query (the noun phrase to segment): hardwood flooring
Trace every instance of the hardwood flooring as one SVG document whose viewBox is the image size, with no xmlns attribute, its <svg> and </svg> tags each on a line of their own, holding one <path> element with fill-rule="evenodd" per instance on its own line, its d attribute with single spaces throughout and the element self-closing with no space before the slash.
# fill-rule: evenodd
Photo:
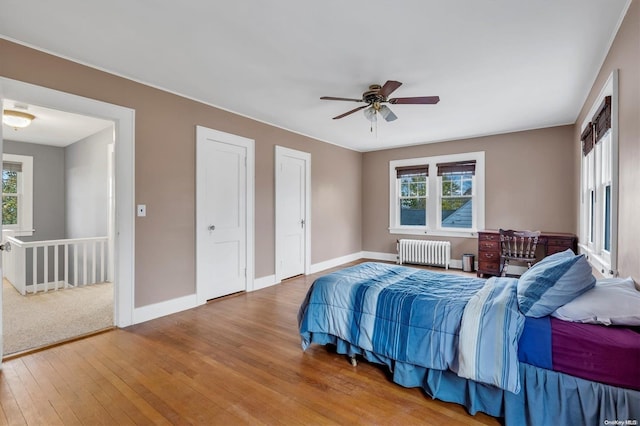
<svg viewBox="0 0 640 426">
<path fill-rule="evenodd" d="M 460 406 L 433 400 L 417 388 L 404 388 L 390 381 L 385 368 L 362 361 L 353 368 L 346 358 L 325 347 L 314 345 L 305 352 L 301 350 L 297 326 L 297 311 L 311 283 L 318 275 L 294 278 L 274 287 L 217 300 L 197 308 L 123 329 L 118 329 L 3 362 L 0 378 L 0 423 L 39 425 L 219 424 L 224 425 L 247 424 L 327 425 L 331 424 L 400 425 L 438 425 L 442 424 L 499 425 L 497 419 L 481 414 L 471 416 Z"/>
</svg>

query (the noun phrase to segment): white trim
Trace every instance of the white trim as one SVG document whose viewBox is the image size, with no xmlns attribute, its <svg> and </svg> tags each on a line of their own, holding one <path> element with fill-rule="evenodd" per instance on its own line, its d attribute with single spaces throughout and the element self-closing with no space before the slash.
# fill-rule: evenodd
<svg viewBox="0 0 640 426">
<path fill-rule="evenodd" d="M 398 260 L 398 254 L 396 253 L 371 252 L 368 251 L 361 252 L 361 259 L 367 259 L 384 261 L 397 262 Z"/>
<path fill-rule="evenodd" d="M 476 238 L 478 230 L 485 229 L 485 198 L 486 194 L 485 181 L 485 151 L 472 152 L 406 159 L 389 161 L 389 234 L 428 235 L 452 237 Z M 440 197 L 441 186 L 436 174 L 437 170 L 436 164 L 444 162 L 466 161 L 467 160 L 476 160 L 476 168 L 473 186 L 473 224 L 471 229 L 440 228 L 439 223 L 438 201 Z M 397 217 L 398 189 L 396 167 L 417 165 L 428 164 L 430 176 L 428 180 L 427 211 L 429 222 L 426 226 L 399 226 Z"/>
<path fill-rule="evenodd" d="M 137 324 L 158 318 L 194 308 L 198 306 L 196 294 L 192 294 L 173 299 L 137 308 L 136 307 L 133 313 L 133 320 L 134 324 Z"/>
<path fill-rule="evenodd" d="M 477 239 L 478 236 L 477 231 L 464 230 L 458 231 L 452 231 L 448 229 L 450 228 L 439 230 L 427 230 L 423 227 L 404 227 L 400 228 L 388 228 L 390 234 L 409 235 L 429 235 L 443 237 L 471 238 Z"/>
<path fill-rule="evenodd" d="M 312 267 L 312 273 L 316 273 L 348 263 L 363 259 L 368 259 L 374 261 L 397 262 L 398 254 L 396 253 L 372 252 L 368 251 L 359 252 L 315 264 Z M 451 259 L 450 262 L 449 269 L 462 269 L 462 259 Z M 477 269 L 477 258 L 474 264 L 475 271 Z M 406 265 L 411 267 L 411 264 Z"/>
<path fill-rule="evenodd" d="M 115 125 L 116 145 L 115 182 L 116 192 L 115 245 L 117 249 L 114 259 L 115 277 L 114 290 L 115 294 L 114 313 L 115 326 L 126 327 L 133 323 L 135 273 L 135 241 L 134 202 L 135 192 L 134 188 L 135 176 L 135 110 L 120 106 L 2 77 L 0 77 L 0 91 L 2 97 L 78 114 L 87 115 L 113 121 Z"/>
<path fill-rule="evenodd" d="M 305 246 L 304 251 L 304 274 L 308 275 L 312 269 L 310 261 L 311 257 L 311 177 L 311 154 L 306 152 L 296 150 L 276 145 L 275 148 L 275 161 L 274 165 L 275 177 L 275 278 L 277 282 L 283 280 L 281 264 L 282 242 L 280 237 L 279 210 L 279 182 L 280 178 L 279 167 L 282 161 L 283 157 L 290 157 L 304 161 L 305 167 L 305 217 L 303 218 L 305 222 L 304 231 Z"/>
<path fill-rule="evenodd" d="M 250 291 L 254 291 L 258 290 L 279 284 L 282 281 L 276 280 L 275 274 L 263 277 L 254 279 L 253 289 Z"/>
<path fill-rule="evenodd" d="M 593 104 L 581 124 L 580 133 L 590 121 L 606 96 L 611 96 L 611 128 L 610 132 L 611 154 L 611 243 L 610 252 L 606 253 L 602 250 L 603 254 L 598 253 L 602 244 L 600 232 L 602 228 L 601 222 L 595 225 L 597 236 L 595 242 L 594 251 L 589 244 L 584 244 L 589 241 L 589 212 L 590 208 L 589 201 L 584 198 L 587 183 L 584 182 L 585 158 L 583 154 L 581 140 L 578 144 L 578 154 L 580 158 L 580 184 L 579 233 L 580 251 L 584 253 L 592 266 L 605 277 L 612 277 L 617 276 L 618 224 L 619 198 L 619 160 L 618 133 L 619 129 L 618 122 L 619 113 L 618 104 L 619 95 L 618 78 L 618 70 L 614 69 L 600 91 Z M 598 148 L 594 146 L 594 152 Z"/>
<path fill-rule="evenodd" d="M 348 255 L 347 255 L 321 262 L 311 265 L 311 274 L 342 265 L 344 264 L 362 259 L 362 252 L 358 252 Z"/>
<path fill-rule="evenodd" d="M 197 148 L 200 143 L 205 140 L 210 139 L 229 144 L 246 148 L 246 206 L 245 204 L 246 240 L 246 278 L 245 291 L 252 291 L 255 285 L 254 280 L 254 273 L 255 267 L 254 263 L 255 243 L 255 140 L 244 137 L 197 125 L 196 130 L 196 225 L 198 224 L 198 200 L 203 196 L 198 194 L 200 190 L 198 185 Z M 203 280 L 199 278 L 198 269 L 198 263 L 196 259 L 196 291 L 198 304 L 202 304 L 206 303 L 206 299 Z M 198 226 L 196 226 L 195 235 L 196 247 L 196 258 L 198 255 Z"/>
</svg>

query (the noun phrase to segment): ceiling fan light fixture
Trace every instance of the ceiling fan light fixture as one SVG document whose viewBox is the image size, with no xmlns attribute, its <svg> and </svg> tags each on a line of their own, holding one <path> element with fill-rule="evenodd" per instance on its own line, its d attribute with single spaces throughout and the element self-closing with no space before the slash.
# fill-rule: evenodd
<svg viewBox="0 0 640 426">
<path fill-rule="evenodd" d="M 368 120 L 372 122 L 376 122 L 377 120 L 377 110 L 373 107 L 368 107 L 370 108 L 366 108 L 363 112 L 365 116 Z"/>
<path fill-rule="evenodd" d="M 24 128 L 30 125 L 32 121 L 36 118 L 34 115 L 24 112 L 12 110 L 4 110 L 2 119 L 3 123 L 17 130 L 19 128 Z"/>
</svg>

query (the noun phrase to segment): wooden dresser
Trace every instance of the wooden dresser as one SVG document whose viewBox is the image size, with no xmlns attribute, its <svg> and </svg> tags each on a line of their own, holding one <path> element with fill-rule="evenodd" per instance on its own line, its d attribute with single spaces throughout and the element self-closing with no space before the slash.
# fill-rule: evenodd
<svg viewBox="0 0 640 426">
<path fill-rule="evenodd" d="M 498 230 L 483 230 L 478 233 L 478 266 L 477 273 L 478 277 L 493 276 L 498 275 L 500 268 L 500 238 Z M 539 238 L 537 251 L 539 258 L 559 252 L 563 251 L 569 248 L 577 253 L 577 236 L 569 233 L 556 233 L 542 232 Z"/>
</svg>

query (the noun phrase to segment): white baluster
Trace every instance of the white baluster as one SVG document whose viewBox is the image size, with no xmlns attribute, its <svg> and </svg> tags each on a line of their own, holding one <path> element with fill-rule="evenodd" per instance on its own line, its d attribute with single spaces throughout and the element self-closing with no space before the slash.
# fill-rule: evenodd
<svg viewBox="0 0 640 426">
<path fill-rule="evenodd" d="M 87 266 L 88 261 L 87 250 L 87 244 L 86 242 L 82 244 L 83 246 L 83 285 L 87 284 L 88 271 Z"/>
</svg>

